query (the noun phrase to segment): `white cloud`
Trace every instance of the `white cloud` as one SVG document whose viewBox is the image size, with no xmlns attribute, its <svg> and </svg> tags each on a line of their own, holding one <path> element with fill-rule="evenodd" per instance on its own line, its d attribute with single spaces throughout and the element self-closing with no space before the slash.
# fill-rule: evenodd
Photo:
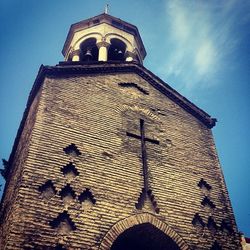
<svg viewBox="0 0 250 250">
<path fill-rule="evenodd" d="M 195 54 L 194 55 L 194 66 L 196 67 L 198 75 L 203 75 L 213 72 L 215 64 L 218 59 L 217 58 L 217 52 L 215 46 L 211 41 L 212 40 L 206 40 L 208 41 L 203 41 L 197 49 Z"/>
<path fill-rule="evenodd" d="M 237 44 L 237 37 L 233 34 L 241 13 L 243 6 L 238 6 L 238 0 L 216 1 L 172 0 L 167 2 L 166 15 L 167 22 L 170 27 L 168 27 L 166 33 L 171 44 L 170 54 L 162 70 L 166 76 L 178 77 L 183 84 L 182 88 L 189 90 L 193 89 L 194 87 L 215 84 L 214 80 L 217 73 L 224 67 L 226 67 L 226 56 L 232 52 Z"/>
</svg>

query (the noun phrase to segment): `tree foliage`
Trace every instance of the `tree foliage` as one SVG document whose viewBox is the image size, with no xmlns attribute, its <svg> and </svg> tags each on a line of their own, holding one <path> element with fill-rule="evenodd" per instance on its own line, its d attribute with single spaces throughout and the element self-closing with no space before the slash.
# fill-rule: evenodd
<svg viewBox="0 0 250 250">
<path fill-rule="evenodd" d="M 7 175 L 8 161 L 4 159 L 2 159 L 3 168 L 1 170 L 0 168 L 0 173 L 6 181 Z"/>
</svg>

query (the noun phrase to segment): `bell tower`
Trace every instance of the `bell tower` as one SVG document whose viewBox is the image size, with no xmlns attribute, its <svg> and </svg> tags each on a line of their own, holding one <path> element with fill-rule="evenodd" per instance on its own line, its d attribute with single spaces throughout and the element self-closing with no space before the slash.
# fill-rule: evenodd
<svg viewBox="0 0 250 250">
<path fill-rule="evenodd" d="M 146 52 L 139 33 L 136 26 L 104 13 L 100 15 L 77 23 L 72 25 L 69 32 L 62 52 L 66 61 L 94 62 L 99 61 L 105 62 L 106 61 L 133 61 L 142 64 L 143 60 L 146 56 Z"/>
<path fill-rule="evenodd" d="M 143 66 L 146 53 L 140 34 L 135 26 L 105 13 L 77 23 L 71 26 L 62 51 L 65 60 L 54 66 L 41 66 L 30 94 L 27 104 L 6 169 L 6 183 L 0 209 L 0 249 L 43 249 L 142 250 L 161 250 L 165 249 L 182 250 L 199 250 L 240 249 L 237 227 L 211 131 L 217 121 L 184 97 Z"/>
</svg>

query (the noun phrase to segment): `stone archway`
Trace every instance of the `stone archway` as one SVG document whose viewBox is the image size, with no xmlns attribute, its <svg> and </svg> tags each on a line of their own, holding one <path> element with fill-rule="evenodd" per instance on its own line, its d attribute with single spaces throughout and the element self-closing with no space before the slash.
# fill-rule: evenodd
<svg viewBox="0 0 250 250">
<path fill-rule="evenodd" d="M 179 235 L 165 223 L 160 220 L 155 216 L 151 214 L 145 213 L 133 215 L 118 222 L 112 227 L 102 240 L 99 250 L 124 250 L 123 246 L 124 242 L 131 244 L 134 242 L 134 244 L 131 249 L 133 250 L 133 247 L 138 247 L 138 249 L 154 249 L 159 250 L 164 249 L 179 250 L 189 250 L 189 247 Z M 140 237 L 150 237 L 144 243 L 140 243 Z M 156 247 L 154 248 L 146 248 L 147 243 L 149 247 L 153 245 Z M 149 243 L 151 238 L 153 242 Z M 149 235 L 152 234 L 152 237 Z M 160 243 L 156 241 L 162 242 Z"/>
<path fill-rule="evenodd" d="M 137 225 L 136 225 L 126 230 L 121 234 L 117 237 L 117 238 L 113 243 L 111 247 L 111 250 L 163 250 L 169 249 L 167 250 L 180 250 L 180 248 L 172 239 L 159 229 L 154 226 L 150 223 L 145 223 Z"/>
</svg>

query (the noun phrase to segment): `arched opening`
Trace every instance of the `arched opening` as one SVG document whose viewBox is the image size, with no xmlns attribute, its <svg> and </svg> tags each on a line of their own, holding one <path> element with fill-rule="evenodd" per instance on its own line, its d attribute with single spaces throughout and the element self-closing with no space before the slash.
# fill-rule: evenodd
<svg viewBox="0 0 250 250">
<path fill-rule="evenodd" d="M 126 48 L 126 44 L 122 41 L 118 39 L 114 38 L 110 41 L 111 44 L 108 51 L 108 60 L 115 61 L 125 61 L 125 56 L 124 56 Z"/>
<path fill-rule="evenodd" d="M 161 234 L 162 238 L 167 240 L 162 240 L 164 248 L 157 248 L 157 244 L 152 250 L 163 249 L 172 249 L 189 250 L 189 247 L 181 237 L 181 236 L 176 233 L 171 227 L 153 215 L 148 213 L 139 213 L 120 220 L 111 227 L 102 240 L 98 250 L 119 250 L 117 244 L 122 241 L 126 244 L 126 240 L 134 235 L 136 231 L 143 231 L 142 236 L 136 234 L 137 241 L 143 239 L 143 240 L 147 238 L 152 239 L 151 242 L 157 242 L 157 234 L 158 236 L 158 242 Z M 125 242 L 118 239 L 122 238 L 122 235 L 125 235 Z M 150 249 L 150 247 L 145 247 L 145 249 Z M 156 237 L 152 238 L 153 234 Z M 132 250 L 137 248 L 133 247 Z M 131 234 L 131 230 L 134 230 Z M 146 244 L 143 244 L 145 245 L 141 247 L 143 248 Z M 125 249 L 124 247 L 119 249 Z M 150 230 L 152 228 L 155 230 Z"/>
<path fill-rule="evenodd" d="M 162 231 L 150 223 L 145 223 L 136 225 L 126 230 L 118 236 L 111 246 L 110 250 L 167 250 L 180 250 L 180 248 L 175 242 L 175 241 L 168 236 Z"/>
<path fill-rule="evenodd" d="M 96 44 L 96 39 L 94 38 L 89 38 L 82 42 L 82 44 L 80 46 L 80 61 L 86 62 L 91 61 L 98 61 L 98 48 Z"/>
</svg>

